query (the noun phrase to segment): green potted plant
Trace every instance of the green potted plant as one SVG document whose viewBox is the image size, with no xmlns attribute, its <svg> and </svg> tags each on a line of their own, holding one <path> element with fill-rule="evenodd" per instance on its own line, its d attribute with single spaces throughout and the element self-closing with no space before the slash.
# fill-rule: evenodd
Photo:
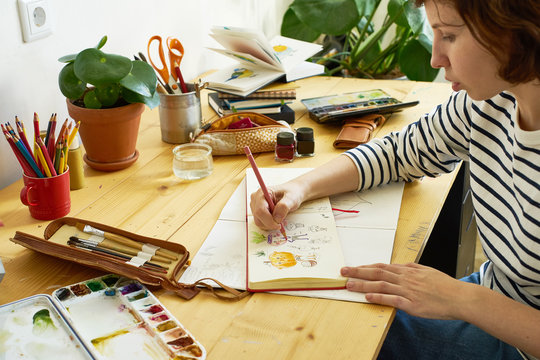
<svg viewBox="0 0 540 360">
<path fill-rule="evenodd" d="M 76 121 L 80 121 L 79 131 L 86 153 L 84 157 L 85 162 L 94 169 L 105 171 L 112 171 L 126 168 L 135 162 L 139 155 L 136 149 L 136 144 L 140 120 L 145 105 L 153 108 L 159 105 L 159 97 L 156 91 L 157 78 L 152 66 L 142 61 L 133 61 L 126 57 L 101 51 L 107 40 L 107 36 L 103 36 L 96 47 L 85 49 L 78 53 L 61 57 L 59 61 L 66 64 L 59 73 L 58 81 L 61 92 L 66 98 L 69 115 Z"/>
<path fill-rule="evenodd" d="M 323 38 L 324 49 L 321 56 L 313 59 L 324 64 L 328 75 L 341 75 L 368 78 L 386 78 L 404 75 L 411 80 L 424 81 L 432 81 L 437 75 L 439 69 L 433 69 L 430 64 L 433 33 L 427 23 L 424 9 L 416 7 L 412 0 L 388 0 L 386 9 L 383 9 L 381 0 L 298 0 L 294 0 L 284 15 L 281 30 L 281 35 L 311 42 Z M 383 18 L 380 24 L 373 22 L 377 11 Z"/>
</svg>

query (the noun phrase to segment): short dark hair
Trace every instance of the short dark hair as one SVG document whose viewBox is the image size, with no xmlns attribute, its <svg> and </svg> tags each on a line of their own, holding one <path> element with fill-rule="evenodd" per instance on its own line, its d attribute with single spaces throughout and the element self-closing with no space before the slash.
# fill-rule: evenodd
<svg viewBox="0 0 540 360">
<path fill-rule="evenodd" d="M 540 79 L 540 1 L 536 0 L 430 0 L 437 2 L 448 4 L 454 7 L 478 42 L 501 61 L 499 76 L 506 81 L 516 84 L 531 81 L 535 79 Z M 427 0 L 416 0 L 417 7 L 421 5 Z"/>
</svg>

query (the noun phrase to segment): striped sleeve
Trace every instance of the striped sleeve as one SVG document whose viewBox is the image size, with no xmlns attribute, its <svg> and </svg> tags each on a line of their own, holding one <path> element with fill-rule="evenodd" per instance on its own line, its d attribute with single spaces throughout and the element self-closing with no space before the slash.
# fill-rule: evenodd
<svg viewBox="0 0 540 360">
<path fill-rule="evenodd" d="M 410 182 L 426 176 L 432 177 L 451 172 L 460 160 L 467 159 L 470 137 L 471 122 L 467 104 L 468 100 L 465 92 L 459 92 L 453 94 L 445 103 L 438 106 L 429 113 L 424 115 L 418 120 L 398 132 L 394 132 L 384 137 L 359 146 L 344 153 L 351 158 L 357 167 L 360 179 L 358 190 L 368 189 L 379 185 L 401 180 Z"/>
</svg>

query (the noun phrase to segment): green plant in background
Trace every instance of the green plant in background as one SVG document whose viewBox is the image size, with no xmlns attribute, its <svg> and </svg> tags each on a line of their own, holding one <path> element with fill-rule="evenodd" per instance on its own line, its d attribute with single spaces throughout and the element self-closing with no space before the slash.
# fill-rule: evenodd
<svg viewBox="0 0 540 360">
<path fill-rule="evenodd" d="M 93 109 L 116 107 L 132 103 L 143 103 L 152 108 L 159 106 L 159 97 L 156 91 L 157 77 L 152 67 L 143 61 L 133 61 L 126 57 L 118 55 L 105 53 L 100 50 L 105 44 L 108 36 L 104 36 L 96 47 L 83 50 L 77 54 L 67 55 L 57 59 L 63 63 L 67 63 L 62 69 L 58 78 L 60 90 L 64 96 L 73 101 L 75 105 Z"/>
<path fill-rule="evenodd" d="M 381 0 L 294 0 L 284 15 L 281 30 L 281 35 L 306 41 L 313 42 L 323 37 L 323 55 L 312 59 L 324 64 L 328 75 L 343 75 L 366 78 L 384 78 L 404 74 L 411 80 L 424 81 L 431 81 L 437 76 L 438 70 L 430 66 L 433 33 L 427 22 L 424 9 L 416 7 L 412 0 L 388 0 L 386 13 L 381 24 L 377 26 L 373 20 L 377 11 L 384 11 Z"/>
</svg>

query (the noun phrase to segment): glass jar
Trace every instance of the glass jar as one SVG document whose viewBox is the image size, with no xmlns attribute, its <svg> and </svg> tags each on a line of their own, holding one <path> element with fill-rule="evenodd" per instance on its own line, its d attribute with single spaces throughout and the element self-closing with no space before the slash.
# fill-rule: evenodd
<svg viewBox="0 0 540 360">
<path fill-rule="evenodd" d="M 295 150 L 295 143 L 294 134 L 287 131 L 277 133 L 277 140 L 275 150 L 275 160 L 281 162 L 291 162 L 294 160 Z"/>
</svg>

